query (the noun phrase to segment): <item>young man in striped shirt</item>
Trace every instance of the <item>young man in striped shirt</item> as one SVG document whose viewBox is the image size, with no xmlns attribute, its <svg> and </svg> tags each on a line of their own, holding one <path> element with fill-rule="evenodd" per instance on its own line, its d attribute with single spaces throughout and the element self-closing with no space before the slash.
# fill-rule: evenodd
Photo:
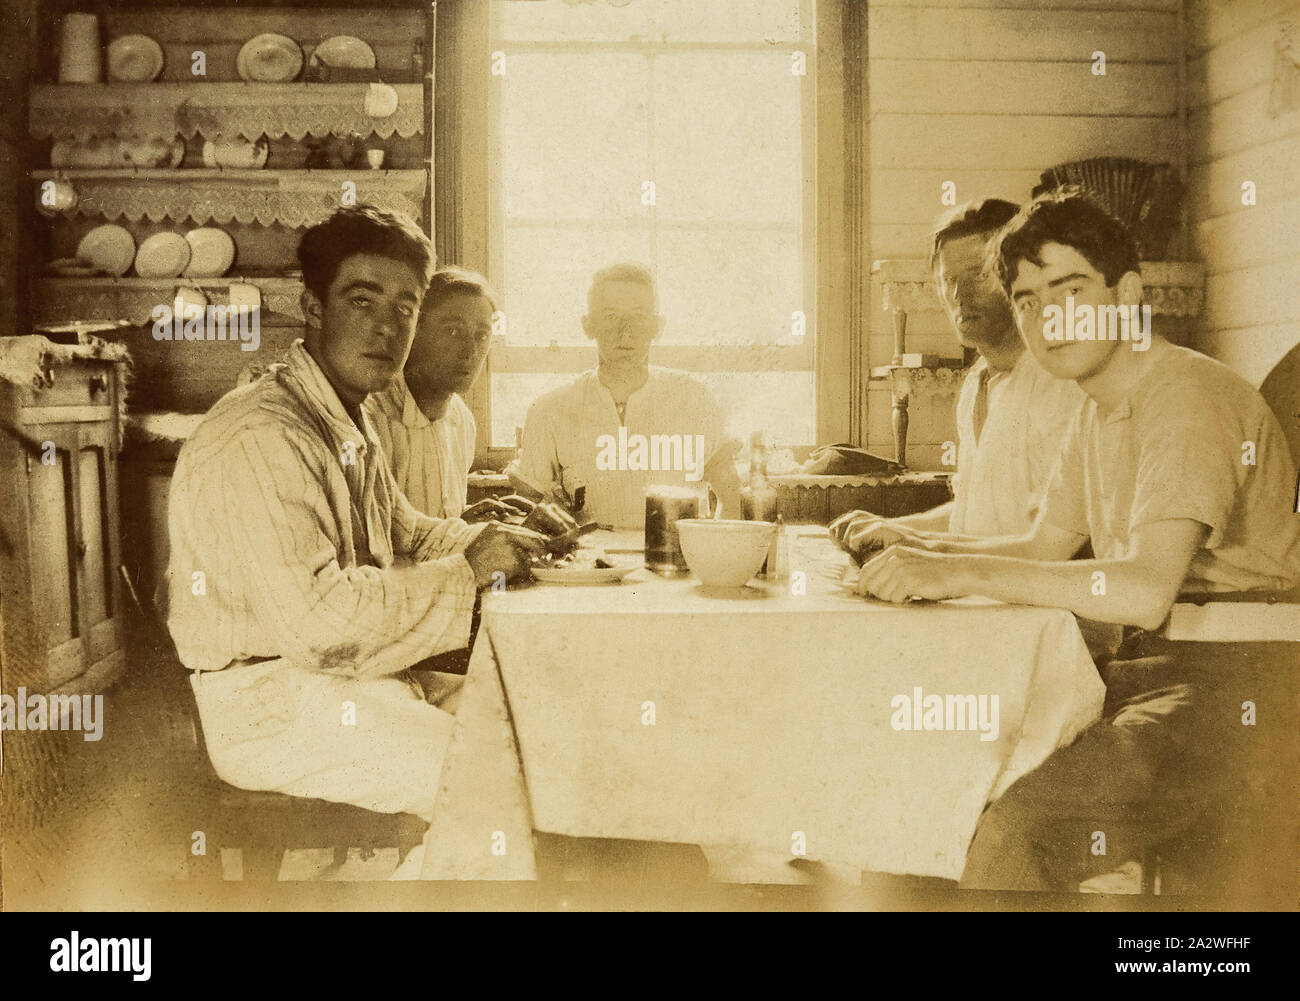
<svg viewBox="0 0 1300 1001">
<path fill-rule="evenodd" d="M 524 526 L 555 534 L 576 527 L 576 521 L 554 504 L 536 505 L 524 497 L 486 498 L 467 507 L 468 474 L 475 454 L 477 427 L 472 413 L 462 398 L 479 378 L 490 348 L 493 312 L 497 309 L 496 296 L 482 276 L 459 267 L 444 267 L 435 272 L 421 307 L 416 333 L 405 367 L 387 388 L 368 397 L 364 408 L 375 429 L 398 486 L 417 509 L 436 518 L 457 517 L 470 523 L 518 515 L 528 516 Z"/>
<path fill-rule="evenodd" d="M 352 804 L 379 812 L 410 812 L 430 819 L 458 687 L 450 678 L 442 708 L 429 703 L 405 670 L 425 658 L 467 645 L 477 589 L 526 574 L 528 557 L 542 549 L 542 537 L 523 529 L 428 517 L 414 509 L 394 482 L 363 406 L 367 395 L 385 388 L 404 365 L 433 265 L 433 247 L 411 221 L 366 206 L 342 210 L 305 233 L 299 246 L 306 334 L 269 373 L 221 398 L 182 449 L 172 483 L 169 510 L 171 552 L 169 629 L 193 685 L 210 758 L 219 776 L 234 785 Z"/>
</svg>

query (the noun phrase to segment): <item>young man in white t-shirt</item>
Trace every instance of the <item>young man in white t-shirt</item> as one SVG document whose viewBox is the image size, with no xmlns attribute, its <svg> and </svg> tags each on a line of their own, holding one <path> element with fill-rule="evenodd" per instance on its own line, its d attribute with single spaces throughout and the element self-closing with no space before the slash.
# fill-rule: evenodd
<svg viewBox="0 0 1300 1001">
<path fill-rule="evenodd" d="M 1115 657 L 1098 663 L 1108 690 L 1102 719 L 1019 781 L 985 811 L 968 854 L 962 885 L 976 888 L 1074 890 L 1103 875 L 1113 888 L 1136 890 L 1146 854 L 1231 813 L 1246 789 L 1257 827 L 1279 870 L 1296 871 L 1297 644 L 1173 642 L 1158 635 L 1176 599 L 1182 596 L 1280 595 L 1300 587 L 1300 520 L 1292 511 L 1296 470 L 1280 425 L 1258 392 L 1223 365 L 1153 335 L 1141 311 L 1142 284 L 1136 247 L 1125 226 L 1085 197 L 1068 193 L 1042 197 L 1004 228 L 991 252 L 1027 344 L 1050 373 L 1076 381 L 1090 398 L 1070 430 L 1036 525 L 1023 537 L 891 547 L 862 566 L 858 591 L 891 601 L 981 595 L 1012 603 L 1066 608 L 1085 618 L 1125 627 L 1126 637 Z M 1097 320 L 1117 307 L 1132 317 L 1115 338 L 1097 339 Z M 1095 558 L 1071 559 L 1089 541 Z"/>
</svg>

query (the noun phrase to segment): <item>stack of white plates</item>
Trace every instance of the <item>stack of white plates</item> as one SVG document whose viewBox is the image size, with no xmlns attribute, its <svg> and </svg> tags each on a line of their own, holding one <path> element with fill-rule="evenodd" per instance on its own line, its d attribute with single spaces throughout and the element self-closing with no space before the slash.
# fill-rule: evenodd
<svg viewBox="0 0 1300 1001">
<path fill-rule="evenodd" d="M 262 169 L 268 160 L 269 143 L 265 136 L 253 142 L 240 138 L 230 139 L 208 140 L 204 142 L 202 157 L 206 168 L 250 169 Z"/>
<path fill-rule="evenodd" d="M 176 168 L 184 158 L 185 142 L 178 136 L 171 141 L 160 139 L 137 139 L 121 140 L 118 144 L 117 151 L 116 166 L 143 168 Z"/>
<path fill-rule="evenodd" d="M 289 82 L 296 78 L 303 65 L 303 51 L 293 39 L 281 34 L 267 33 L 255 37 L 246 42 L 237 55 L 236 70 L 241 79 L 251 82 Z"/>
</svg>

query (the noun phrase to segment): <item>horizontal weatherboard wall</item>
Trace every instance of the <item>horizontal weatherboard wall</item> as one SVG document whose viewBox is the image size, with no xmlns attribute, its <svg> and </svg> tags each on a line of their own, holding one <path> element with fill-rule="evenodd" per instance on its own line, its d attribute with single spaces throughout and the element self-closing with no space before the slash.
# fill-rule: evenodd
<svg viewBox="0 0 1300 1001">
<path fill-rule="evenodd" d="M 956 0 L 950 3 L 885 0 L 869 4 L 868 41 L 870 239 L 872 259 L 925 258 L 934 221 L 947 209 L 940 201 L 943 182 L 954 182 L 957 202 L 993 196 L 1024 202 L 1044 169 L 1062 162 L 1098 156 L 1122 156 L 1178 162 L 1182 143 L 1178 115 L 1178 0 Z M 939 469 L 942 442 L 955 439 L 954 396 L 914 397 L 910 408 L 909 465 Z M 952 356 L 961 354 L 941 312 L 913 314 L 909 323 L 908 350 Z M 891 453 L 890 396 L 885 382 L 872 382 L 868 403 L 868 447 Z M 866 356 L 868 366 L 889 363 L 893 348 L 892 322 L 873 288 Z M 1105 53 L 1105 76 L 1093 74 L 1098 51 Z"/>
</svg>

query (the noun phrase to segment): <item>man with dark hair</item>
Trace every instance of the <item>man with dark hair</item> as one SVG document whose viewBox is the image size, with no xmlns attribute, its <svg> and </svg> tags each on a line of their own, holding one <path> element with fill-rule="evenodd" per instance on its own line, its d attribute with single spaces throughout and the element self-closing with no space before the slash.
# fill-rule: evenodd
<svg viewBox="0 0 1300 1001">
<path fill-rule="evenodd" d="M 1006 296 L 986 267 L 987 242 L 1019 210 L 1017 205 L 996 198 L 957 207 L 940 222 L 933 236 L 929 260 L 945 310 L 962 347 L 978 350 L 980 357 L 966 377 L 957 404 L 958 451 L 953 500 L 927 512 L 889 519 L 861 511 L 850 512 L 832 522 L 831 533 L 838 543 L 861 560 L 869 551 L 900 541 L 924 539 L 939 534 L 969 537 L 1020 534 L 1032 525 L 1037 505 L 1054 466 L 1065 426 L 1084 402 L 1082 393 L 1072 383 L 1052 378 L 1023 347 Z"/>
<path fill-rule="evenodd" d="M 228 393 L 216 404 L 181 450 L 171 488 L 168 522 L 171 546 L 169 627 L 182 662 L 190 671 L 207 747 L 218 775 L 234 785 L 353 804 L 380 812 L 410 812 L 429 818 L 453 716 L 426 701 L 405 670 L 425 658 L 467 645 L 477 589 L 527 573 L 527 557 L 543 548 L 541 537 L 524 529 L 434 519 L 416 511 L 393 481 L 363 407 L 367 394 L 386 388 L 405 362 L 433 263 L 432 246 L 411 221 L 368 207 L 340 210 L 302 237 L 304 338 L 259 380 Z"/>
<path fill-rule="evenodd" d="M 1011 222 L 993 248 L 996 270 L 1013 301 L 1020 330 L 1030 348 L 1052 374 L 1076 381 L 1089 398 L 1068 431 L 1058 466 L 1033 529 L 1018 538 L 895 545 L 862 566 L 858 590 L 891 601 L 979 595 L 1019 604 L 1066 608 L 1077 615 L 1125 628 L 1123 646 L 1098 664 L 1108 688 L 1102 719 L 1007 790 L 983 815 L 967 858 L 963 886 L 998 889 L 1090 889 L 1102 878 L 1110 889 L 1137 890 L 1145 853 L 1230 810 L 1236 795 L 1255 786 L 1268 805 L 1260 816 L 1281 831 L 1270 845 L 1278 872 L 1295 868 L 1297 659 L 1293 642 L 1176 642 L 1159 635 L 1178 596 L 1277 595 L 1300 586 L 1300 524 L 1290 510 L 1296 470 L 1282 429 L 1260 394 L 1221 363 L 1152 335 L 1140 342 L 1142 284 L 1136 247 L 1126 228 L 1089 199 L 1067 192 L 1042 197 Z M 1105 334 L 1097 316 L 1128 317 Z M 1096 557 L 1072 559 L 1087 541 Z"/>
<path fill-rule="evenodd" d="M 488 355 L 495 299 L 485 280 L 469 271 L 442 267 L 434 275 L 424 299 L 411 350 L 403 370 L 388 388 L 369 397 L 366 407 L 398 485 L 417 509 L 435 517 L 461 517 L 465 520 L 482 520 L 466 511 L 467 477 L 474 455 L 477 428 L 472 413 L 461 397 L 474 384 Z"/>
<path fill-rule="evenodd" d="M 385 390 L 370 395 L 365 405 L 398 486 L 417 509 L 434 517 L 456 517 L 472 522 L 526 514 L 525 526 L 555 533 L 577 526 L 567 513 L 553 504 L 538 505 L 516 494 L 505 498 L 486 498 L 467 508 L 468 474 L 476 451 L 476 422 L 462 395 L 470 390 L 483 368 L 491 342 L 492 318 L 497 308 L 496 295 L 482 275 L 459 267 L 444 267 L 435 272 L 423 302 L 410 353 L 403 370 Z"/>
</svg>

